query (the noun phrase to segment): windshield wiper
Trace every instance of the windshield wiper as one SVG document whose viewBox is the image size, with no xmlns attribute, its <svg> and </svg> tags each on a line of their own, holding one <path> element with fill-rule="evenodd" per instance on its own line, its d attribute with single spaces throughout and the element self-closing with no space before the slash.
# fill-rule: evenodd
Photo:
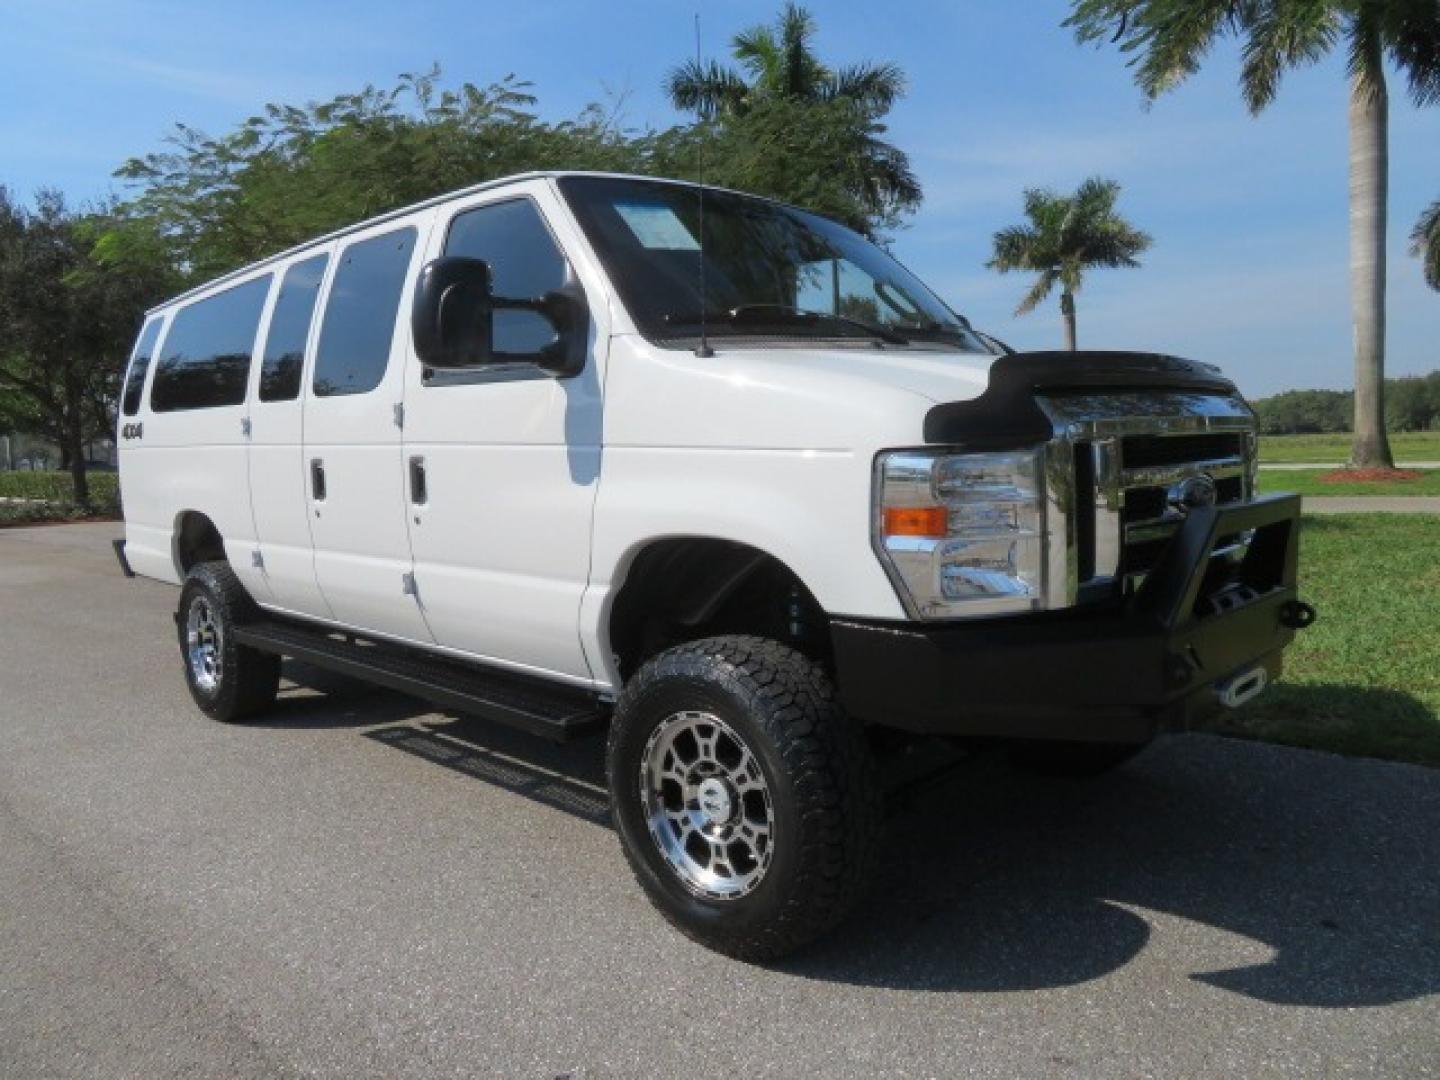
<svg viewBox="0 0 1440 1080">
<path fill-rule="evenodd" d="M 735 326 L 815 326 L 821 322 L 837 323 L 860 330 L 887 343 L 902 345 L 909 345 L 909 339 L 887 328 L 846 316 L 822 312 L 811 311 L 792 306 L 779 304 L 745 304 L 732 309 L 703 313 L 703 320 Z M 702 322 L 702 314 L 698 313 L 669 314 L 664 317 L 668 324 L 693 325 Z"/>
</svg>

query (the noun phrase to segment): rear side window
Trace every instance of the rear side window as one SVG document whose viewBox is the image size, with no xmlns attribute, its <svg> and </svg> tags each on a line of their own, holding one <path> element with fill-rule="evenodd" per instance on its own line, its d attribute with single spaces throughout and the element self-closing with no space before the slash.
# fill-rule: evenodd
<svg viewBox="0 0 1440 1080">
<path fill-rule="evenodd" d="M 161 326 L 162 320 L 158 317 L 146 323 L 138 340 L 124 388 L 122 405 L 123 415 L 134 416 L 139 412 L 145 379 Z"/>
<path fill-rule="evenodd" d="M 317 352 L 312 391 L 319 397 L 358 394 L 373 390 L 382 381 L 388 363 L 399 303 L 416 237 L 415 228 L 406 228 L 349 245 L 341 256 L 327 302 Z"/>
<path fill-rule="evenodd" d="M 267 275 L 186 306 L 174 316 L 164 342 L 151 392 L 151 410 L 162 412 L 237 405 L 244 403 L 251 359 L 261 313 L 272 279 Z"/>
<path fill-rule="evenodd" d="M 535 205 L 529 199 L 514 199 L 469 210 L 455 218 L 447 238 L 445 254 L 483 259 L 490 265 L 494 295 L 505 298 L 538 298 L 567 284 L 568 264 Z M 522 354 L 536 351 L 554 339 L 553 327 L 535 312 L 501 308 L 494 313 L 493 338 L 495 351 Z"/>
<path fill-rule="evenodd" d="M 264 402 L 295 400 L 300 391 L 305 348 L 320 287 L 328 259 L 327 255 L 322 254 L 292 265 L 285 273 L 268 330 L 261 371 L 259 398 Z"/>
</svg>

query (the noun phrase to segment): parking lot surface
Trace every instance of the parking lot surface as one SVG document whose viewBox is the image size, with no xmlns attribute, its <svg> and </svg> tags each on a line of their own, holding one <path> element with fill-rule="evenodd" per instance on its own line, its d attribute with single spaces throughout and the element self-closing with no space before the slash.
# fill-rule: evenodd
<svg viewBox="0 0 1440 1080">
<path fill-rule="evenodd" d="M 857 917 L 818 947 L 772 968 L 749 967 L 706 952 L 667 928 L 631 880 L 605 816 L 598 740 L 561 748 L 292 665 L 278 709 L 255 724 L 219 726 L 194 709 L 183 686 L 171 617 L 174 589 L 120 576 L 108 546 L 119 525 L 0 530 L 0 1077 L 756 1077 L 1437 1075 L 1440 1064 L 1440 772 L 1190 735 L 1164 741 L 1110 777 L 1084 784 L 1019 776 L 996 755 L 956 763 L 894 795 L 882 880 Z"/>
</svg>

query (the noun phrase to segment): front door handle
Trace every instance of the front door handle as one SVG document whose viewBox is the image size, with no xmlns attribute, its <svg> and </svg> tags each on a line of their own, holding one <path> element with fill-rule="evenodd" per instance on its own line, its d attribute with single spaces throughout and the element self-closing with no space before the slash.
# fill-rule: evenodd
<svg viewBox="0 0 1440 1080">
<path fill-rule="evenodd" d="M 310 463 L 312 491 L 312 496 L 315 501 L 324 501 L 326 497 L 326 479 L 323 460 L 319 458 L 313 458 Z"/>
<path fill-rule="evenodd" d="M 409 458 L 410 486 L 411 502 L 416 505 L 424 505 L 428 498 L 427 480 L 424 457 L 416 455 Z"/>
</svg>

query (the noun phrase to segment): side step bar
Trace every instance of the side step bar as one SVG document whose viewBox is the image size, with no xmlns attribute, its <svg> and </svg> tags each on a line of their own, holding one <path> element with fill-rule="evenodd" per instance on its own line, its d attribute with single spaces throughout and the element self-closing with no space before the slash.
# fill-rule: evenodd
<svg viewBox="0 0 1440 1080">
<path fill-rule="evenodd" d="M 443 707 L 500 722 L 562 743 L 592 732 L 602 725 L 608 712 L 594 693 L 419 654 L 415 651 L 382 643 L 343 640 L 324 630 L 294 624 L 269 621 L 237 627 L 236 638 L 240 644 L 265 652 L 279 654 L 430 701 Z"/>
</svg>

